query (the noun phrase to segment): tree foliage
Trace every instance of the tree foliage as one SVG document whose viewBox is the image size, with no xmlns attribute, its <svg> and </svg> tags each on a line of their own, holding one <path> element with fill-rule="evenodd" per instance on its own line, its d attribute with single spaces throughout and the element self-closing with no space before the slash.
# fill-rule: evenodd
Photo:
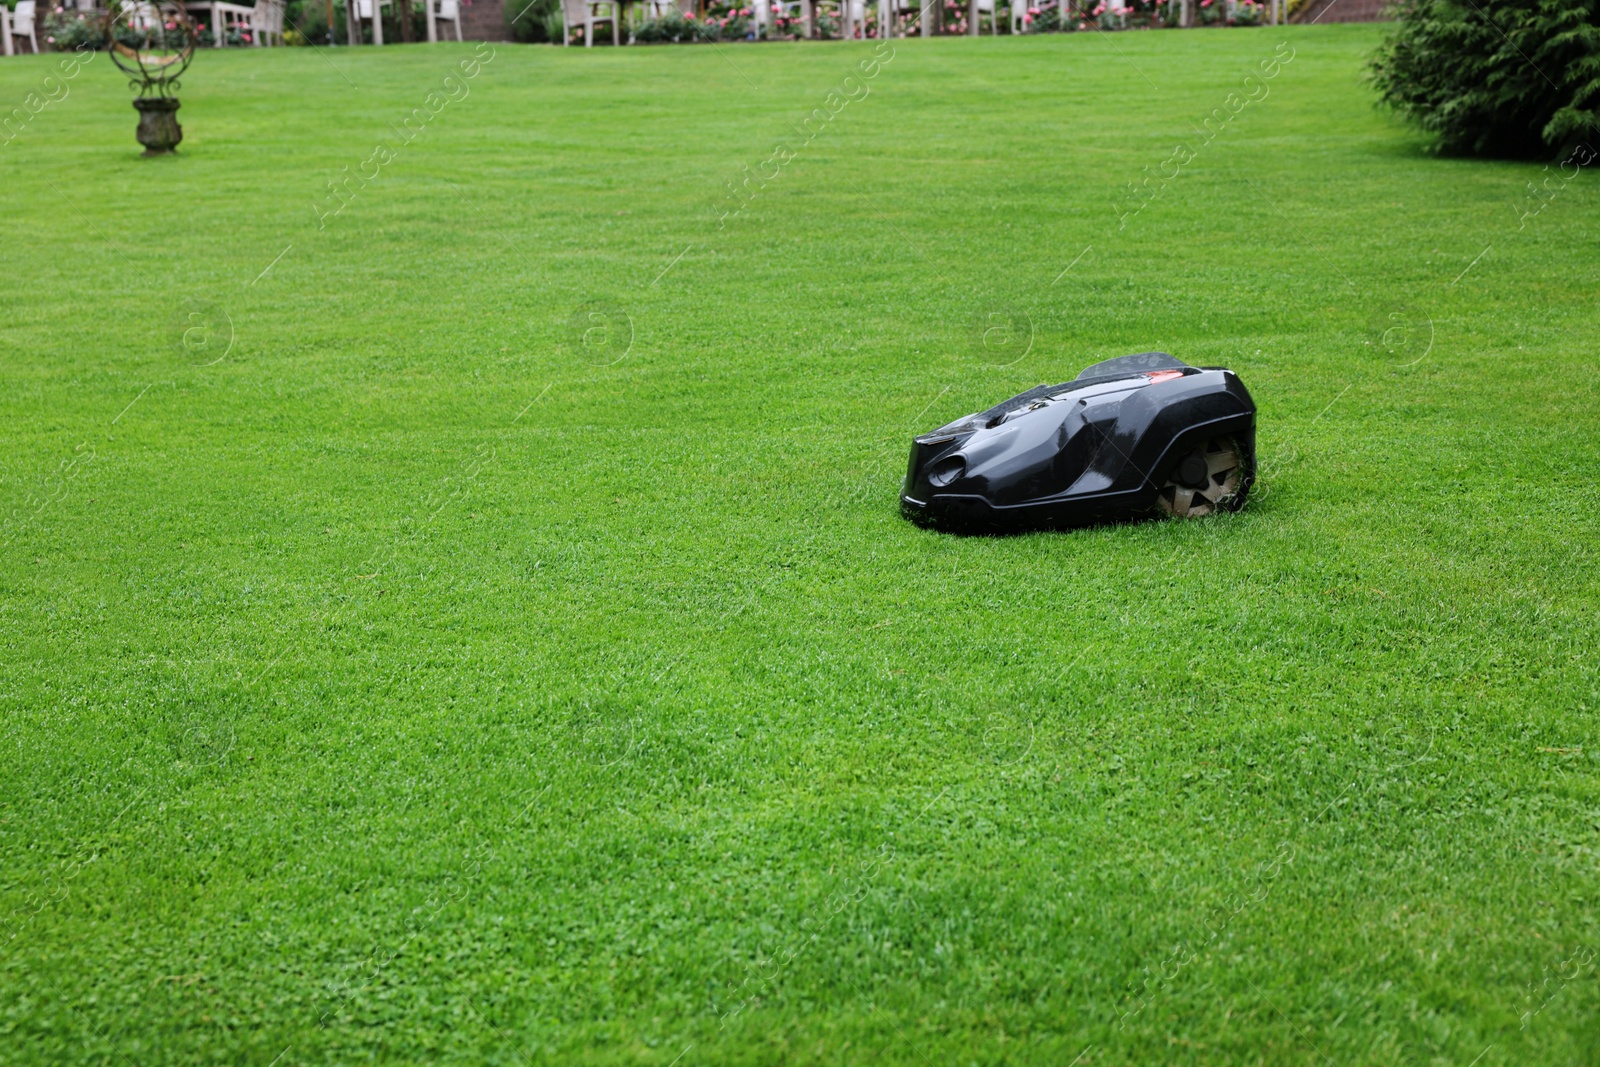
<svg viewBox="0 0 1600 1067">
<path fill-rule="evenodd" d="M 1393 31 L 1371 60 L 1372 77 L 1384 101 L 1436 136 L 1441 152 L 1524 158 L 1550 154 L 1582 137 L 1600 118 L 1600 0 L 1400 0 Z"/>
<path fill-rule="evenodd" d="M 505 0 L 505 14 L 514 40 L 527 43 L 551 42 L 560 44 L 563 31 L 562 15 L 559 0 Z"/>
</svg>

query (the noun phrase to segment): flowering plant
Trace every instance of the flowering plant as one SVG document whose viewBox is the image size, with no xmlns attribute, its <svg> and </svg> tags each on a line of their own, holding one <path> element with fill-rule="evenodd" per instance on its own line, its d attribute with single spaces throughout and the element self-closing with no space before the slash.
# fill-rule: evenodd
<svg viewBox="0 0 1600 1067">
<path fill-rule="evenodd" d="M 83 14 L 67 14 L 58 8 L 56 12 L 46 15 L 42 22 L 48 41 L 57 51 L 71 51 L 85 47 L 97 50 L 106 47 L 107 37 L 102 27 L 95 21 L 87 19 Z"/>
<path fill-rule="evenodd" d="M 731 3 L 720 3 L 714 1 L 707 6 L 705 23 L 715 23 L 720 37 L 727 40 L 745 39 L 753 41 L 756 37 L 756 32 L 752 8 L 737 0 Z"/>
<path fill-rule="evenodd" d="M 1259 24 L 1261 20 L 1260 6 L 1253 0 L 1241 0 L 1227 20 L 1228 25 L 1254 26 Z"/>
</svg>

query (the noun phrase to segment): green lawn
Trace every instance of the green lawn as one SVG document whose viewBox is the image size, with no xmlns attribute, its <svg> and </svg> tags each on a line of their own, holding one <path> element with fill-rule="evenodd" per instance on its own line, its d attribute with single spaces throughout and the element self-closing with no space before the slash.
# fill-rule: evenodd
<svg viewBox="0 0 1600 1067">
<path fill-rule="evenodd" d="M 203 53 L 184 81 L 180 157 L 139 159 L 126 82 L 99 56 L 0 150 L 6 285 L 0 360 L 0 1052 L 3 1063 L 986 1064 L 1591 1064 L 1600 1061 L 1600 811 L 1597 330 L 1600 192 L 1587 169 L 1528 212 L 1539 166 L 1431 158 L 1362 83 L 1377 27 L 903 41 L 878 69 L 871 43 L 575 50 L 502 45 L 472 79 L 445 83 L 473 46 Z M 995 539 L 930 534 L 898 517 L 897 492 L 911 435 L 1102 358 L 1153 348 L 1238 370 L 1259 402 L 1263 483 L 1238 516 Z M 17 108 L 55 66 L 51 56 L 0 61 L 0 105 Z M 841 86 L 853 96 L 807 145 L 792 129 Z M 454 93 L 407 146 L 391 130 L 435 91 Z M 318 226 L 341 168 L 378 175 Z M 734 216 L 725 184 L 764 166 L 774 179 Z"/>
</svg>

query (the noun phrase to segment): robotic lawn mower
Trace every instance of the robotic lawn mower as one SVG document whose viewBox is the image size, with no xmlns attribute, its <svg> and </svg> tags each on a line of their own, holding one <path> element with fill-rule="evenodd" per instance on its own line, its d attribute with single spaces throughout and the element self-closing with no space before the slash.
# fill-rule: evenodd
<svg viewBox="0 0 1600 1067">
<path fill-rule="evenodd" d="M 1255 473 L 1255 404 L 1241 380 L 1228 369 L 1192 367 L 1162 352 L 1112 358 L 1088 367 L 1069 383 L 1035 387 L 984 412 L 970 415 L 915 438 L 901 497 L 902 513 L 919 524 L 968 532 L 998 532 L 1122 521 L 1157 514 L 1192 518 L 1242 507 Z"/>
</svg>

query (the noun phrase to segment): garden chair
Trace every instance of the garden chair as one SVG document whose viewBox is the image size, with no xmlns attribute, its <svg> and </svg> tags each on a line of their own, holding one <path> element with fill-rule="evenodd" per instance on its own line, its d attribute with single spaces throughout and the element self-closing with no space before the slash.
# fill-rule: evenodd
<svg viewBox="0 0 1600 1067">
<path fill-rule="evenodd" d="M 7 20 L 8 54 L 12 54 L 12 50 L 18 47 L 21 38 L 27 38 L 31 44 L 34 54 L 38 53 L 39 49 L 35 27 L 36 0 L 19 0 L 14 11 L 7 13 L 0 9 L 0 17 Z"/>
<path fill-rule="evenodd" d="M 438 22 L 453 22 L 458 43 L 463 40 L 461 27 L 460 6 L 459 0 L 426 0 L 432 7 L 430 18 L 430 32 L 437 33 L 436 27 Z"/>
<path fill-rule="evenodd" d="M 893 37 L 898 29 L 898 21 L 900 16 L 921 11 L 925 5 L 921 0 L 879 0 L 880 37 Z"/>
<path fill-rule="evenodd" d="M 351 0 L 347 0 L 347 12 L 349 17 L 347 21 L 350 44 L 354 45 L 359 43 L 359 25 L 362 20 L 370 21 L 372 29 L 372 42 L 375 46 L 384 44 L 382 27 L 381 6 L 387 6 L 388 0 Z"/>
<path fill-rule="evenodd" d="M 126 25 L 135 30 L 149 30 L 154 28 L 158 25 L 159 13 L 153 3 L 146 2 L 127 2 L 120 5 L 125 14 Z"/>
<path fill-rule="evenodd" d="M 255 46 L 269 46 L 283 43 L 283 31 L 284 9 L 282 0 L 257 0 L 248 20 L 248 28 Z"/>
<path fill-rule="evenodd" d="M 573 41 L 573 28 L 581 24 L 584 29 L 584 48 L 594 48 L 595 38 L 595 22 L 611 22 L 611 45 L 621 45 L 621 4 L 616 0 L 562 0 L 562 46 L 571 45 Z"/>
<path fill-rule="evenodd" d="M 563 30 L 563 45 L 570 45 L 573 28 L 580 23 L 584 26 L 584 47 L 592 47 L 593 28 L 596 22 L 610 22 L 614 47 L 620 44 L 620 25 L 619 0 L 562 0 Z"/>
<path fill-rule="evenodd" d="M 259 44 L 253 25 L 256 9 L 238 4 L 219 2 L 212 5 L 213 18 L 220 22 L 220 34 L 215 28 L 212 32 L 216 35 L 215 46 L 220 47 L 226 45 L 229 34 L 236 33 L 247 43 L 254 45 Z"/>
</svg>

